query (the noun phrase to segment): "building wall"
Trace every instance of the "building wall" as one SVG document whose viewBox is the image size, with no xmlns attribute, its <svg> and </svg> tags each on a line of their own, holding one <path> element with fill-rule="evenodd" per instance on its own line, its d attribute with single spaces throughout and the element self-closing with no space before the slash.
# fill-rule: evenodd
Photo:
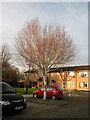
<svg viewBox="0 0 90 120">
<path fill-rule="evenodd" d="M 81 90 L 90 90 L 90 81 L 89 83 L 90 79 L 90 70 L 80 70 L 76 71 L 69 71 L 69 74 L 66 81 L 66 89 L 69 90 L 76 90 L 74 89 Z M 59 72 L 54 72 L 52 73 L 48 73 L 47 76 L 49 81 L 49 85 L 55 85 L 53 84 L 60 86 L 63 90 L 63 79 L 62 81 L 61 76 Z M 38 88 L 43 87 L 43 81 L 40 82 L 36 80 L 40 79 L 39 78 L 39 77 L 33 74 L 29 74 L 29 80 L 31 81 L 37 81 L 37 85 Z M 79 76 L 80 72 L 87 72 L 87 76 L 85 77 L 81 77 Z M 80 86 L 81 82 L 82 84 L 87 83 L 87 87 L 83 87 L 85 86 L 81 87 Z M 74 75 L 72 76 L 70 76 L 70 72 L 73 72 Z M 28 74 L 25 75 L 28 77 Z M 55 82 L 52 82 L 53 79 Z"/>
<path fill-rule="evenodd" d="M 75 76 L 75 77 L 68 75 L 66 82 L 66 89 L 71 90 L 76 89 L 76 72 L 74 72 Z M 52 83 L 52 80 L 55 80 L 56 81 L 56 85 L 58 85 L 63 89 L 64 89 L 63 86 L 63 81 L 61 77 L 60 73 L 56 73 L 58 72 L 52 74 L 51 72 L 48 76 L 48 77 Z M 68 84 L 71 84 L 72 81 L 74 83 L 74 87 L 68 87 Z"/>
<path fill-rule="evenodd" d="M 57 75 L 57 73 L 50 73 L 47 75 L 50 82 L 50 86 L 51 85 L 55 84 L 61 87 L 62 89 L 62 82 L 60 74 Z M 53 80 L 57 82 L 52 82 Z"/>
<path fill-rule="evenodd" d="M 88 72 L 88 90 L 90 90 L 90 69 Z"/>
<path fill-rule="evenodd" d="M 77 71 L 69 71 L 74 73 L 74 76 L 70 76 L 70 72 L 69 74 L 66 81 L 66 89 L 69 90 L 76 90 L 74 89 L 81 90 L 90 90 L 90 81 L 89 83 L 90 79 L 90 70 L 81 70 Z M 49 77 L 50 81 L 55 80 L 58 86 L 59 85 L 63 90 L 63 80 L 61 78 L 60 74 L 57 75 L 57 73 L 52 73 L 54 74 L 50 73 L 48 76 L 48 79 Z M 85 77 L 81 77 L 79 76 L 80 72 L 87 72 L 87 76 Z M 83 83 L 87 83 L 87 87 L 83 86 L 84 87 L 80 87 L 80 84 L 85 84 Z"/>
</svg>

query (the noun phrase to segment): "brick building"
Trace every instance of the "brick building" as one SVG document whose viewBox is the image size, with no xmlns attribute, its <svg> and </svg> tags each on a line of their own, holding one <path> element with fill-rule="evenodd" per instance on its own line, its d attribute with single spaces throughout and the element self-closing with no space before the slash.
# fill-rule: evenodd
<svg viewBox="0 0 90 120">
<path fill-rule="evenodd" d="M 67 88 L 65 89 L 70 90 L 90 90 L 90 65 L 86 65 L 82 66 L 75 66 L 63 67 L 59 68 L 55 69 L 57 68 L 52 68 L 47 74 L 48 84 L 52 85 L 54 84 L 58 85 L 63 89 Z M 29 83 L 30 87 L 43 87 L 43 78 L 37 75 L 37 72 L 31 71 L 26 71 L 25 74 L 26 77 L 27 75 L 26 79 L 29 79 Z"/>
</svg>

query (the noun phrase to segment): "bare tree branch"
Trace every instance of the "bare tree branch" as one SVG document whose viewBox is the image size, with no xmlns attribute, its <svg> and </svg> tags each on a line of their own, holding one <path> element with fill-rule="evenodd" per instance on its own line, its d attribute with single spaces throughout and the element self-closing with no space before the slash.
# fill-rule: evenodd
<svg viewBox="0 0 90 120">
<path fill-rule="evenodd" d="M 38 71 L 41 72 L 43 76 L 46 76 L 48 71 L 53 67 L 58 65 L 59 66 L 63 64 L 63 65 L 68 63 L 72 61 L 76 54 L 76 50 L 75 45 L 74 45 L 72 40 L 69 34 L 66 33 L 65 28 L 65 27 L 62 28 L 58 25 L 48 25 L 50 26 L 44 25 L 46 26 L 41 27 L 38 19 L 34 19 L 36 20 L 31 20 L 30 22 L 26 22 L 26 23 L 18 34 L 16 40 L 16 46 L 19 56 L 23 62 L 24 59 L 24 64 L 26 64 L 30 63 L 31 67 L 34 69 L 40 70 Z"/>
</svg>

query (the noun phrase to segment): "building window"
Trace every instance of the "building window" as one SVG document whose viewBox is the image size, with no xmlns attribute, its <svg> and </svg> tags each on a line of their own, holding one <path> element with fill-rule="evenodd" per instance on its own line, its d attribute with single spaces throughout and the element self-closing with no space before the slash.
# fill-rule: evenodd
<svg viewBox="0 0 90 120">
<path fill-rule="evenodd" d="M 51 73 L 51 76 L 54 76 L 54 73 Z"/>
<path fill-rule="evenodd" d="M 79 82 L 79 87 L 82 88 L 83 88 L 83 82 Z"/>
<path fill-rule="evenodd" d="M 74 88 L 74 82 L 71 82 L 71 88 Z"/>
<path fill-rule="evenodd" d="M 63 81 L 62 86 L 63 89 L 67 88 L 66 87 L 66 83 L 67 82 Z"/>
<path fill-rule="evenodd" d="M 74 72 L 70 72 L 70 76 L 73 77 L 74 76 Z"/>
<path fill-rule="evenodd" d="M 70 80 L 67 85 L 68 85 L 68 88 L 70 88 Z"/>
<path fill-rule="evenodd" d="M 57 75 L 59 75 L 59 72 L 57 72 Z"/>
<path fill-rule="evenodd" d="M 68 88 L 74 88 L 74 82 L 70 81 L 69 80 L 67 86 L 68 84 Z"/>
<path fill-rule="evenodd" d="M 87 77 L 87 72 L 85 71 L 83 72 L 79 72 L 79 77 Z"/>
<path fill-rule="evenodd" d="M 87 88 L 88 86 L 87 82 L 84 82 L 84 88 Z"/>
<path fill-rule="evenodd" d="M 86 82 L 79 82 L 79 87 L 82 88 L 87 88 L 88 87 L 88 83 Z"/>
<path fill-rule="evenodd" d="M 64 75 L 64 72 L 62 72 L 62 75 Z"/>
</svg>

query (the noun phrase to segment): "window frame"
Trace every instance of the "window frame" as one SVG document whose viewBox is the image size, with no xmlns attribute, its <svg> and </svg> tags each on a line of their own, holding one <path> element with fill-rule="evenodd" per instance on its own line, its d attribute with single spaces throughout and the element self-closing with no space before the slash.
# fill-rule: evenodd
<svg viewBox="0 0 90 120">
<path fill-rule="evenodd" d="M 57 72 L 57 77 L 59 74 L 59 72 Z"/>
<path fill-rule="evenodd" d="M 88 82 L 83 82 L 85 86 L 85 83 L 87 83 L 87 87 L 84 86 L 84 88 L 88 88 Z"/>
<path fill-rule="evenodd" d="M 54 76 L 54 73 L 51 73 L 50 76 Z"/>
<path fill-rule="evenodd" d="M 71 88 L 74 88 L 74 82 L 72 80 L 70 83 Z M 72 84 L 73 82 L 73 86 Z"/>
<path fill-rule="evenodd" d="M 74 81 L 68 81 L 67 83 L 67 87 L 70 88 L 74 88 Z M 73 86 L 72 84 L 73 82 Z M 69 85 L 69 86 L 68 87 L 68 85 Z"/>
<path fill-rule="evenodd" d="M 87 78 L 87 71 L 79 71 L 79 78 Z M 84 76 L 80 75 L 83 73 L 84 73 Z M 86 73 L 86 77 L 85 75 Z"/>
<path fill-rule="evenodd" d="M 67 82 L 67 87 L 70 88 L 70 81 Z"/>
<path fill-rule="evenodd" d="M 70 71 L 69 76 L 72 77 L 74 76 L 74 71 Z M 70 75 L 71 72 L 73 75 Z"/>
<path fill-rule="evenodd" d="M 88 88 L 88 82 L 79 82 L 79 88 Z M 84 83 L 83 84 L 83 87 L 80 87 L 80 83 Z M 84 86 L 85 84 L 86 83 L 87 83 L 87 87 Z"/>
<path fill-rule="evenodd" d="M 81 87 L 80 84 L 84 82 L 79 82 L 79 88 L 83 88 L 85 87 Z M 83 84 L 83 86 L 84 86 L 84 85 Z"/>
</svg>

